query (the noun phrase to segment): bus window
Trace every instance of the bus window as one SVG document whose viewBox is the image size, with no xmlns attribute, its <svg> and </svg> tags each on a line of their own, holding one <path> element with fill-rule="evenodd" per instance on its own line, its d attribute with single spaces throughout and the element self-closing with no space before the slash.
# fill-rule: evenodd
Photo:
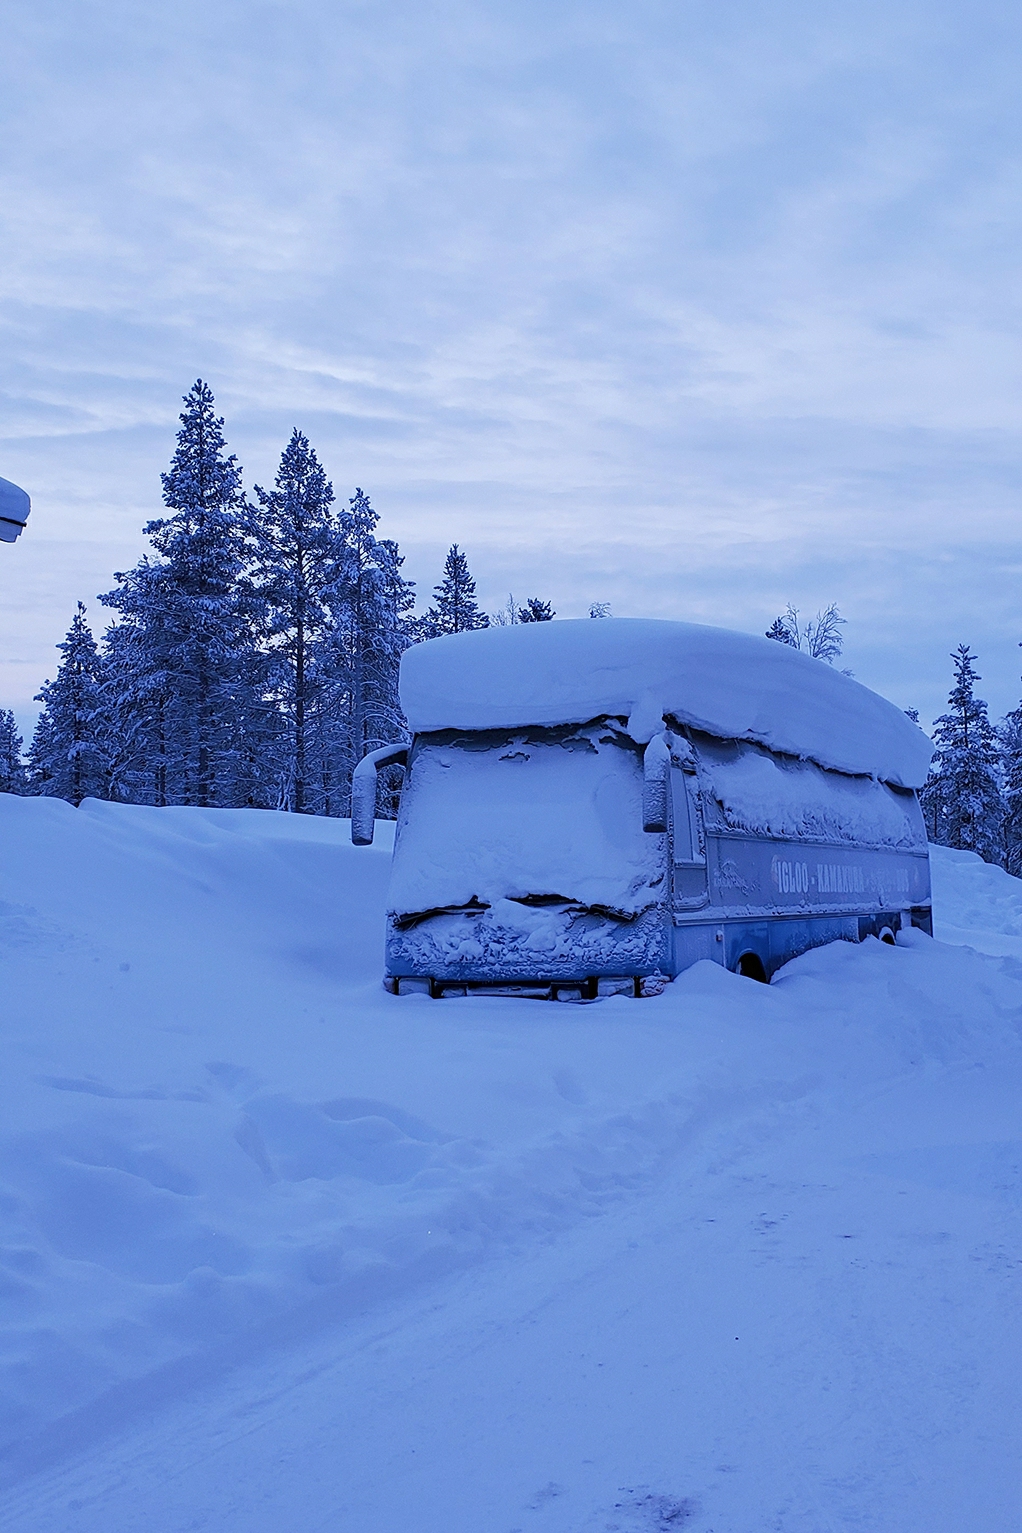
<svg viewBox="0 0 1022 1533">
<path fill-rule="evenodd" d="M 695 807 L 692 800 L 692 786 L 687 780 L 688 774 L 672 766 L 671 773 L 673 835 L 673 858 L 676 863 L 701 861 L 698 832 L 695 821 Z"/>
</svg>

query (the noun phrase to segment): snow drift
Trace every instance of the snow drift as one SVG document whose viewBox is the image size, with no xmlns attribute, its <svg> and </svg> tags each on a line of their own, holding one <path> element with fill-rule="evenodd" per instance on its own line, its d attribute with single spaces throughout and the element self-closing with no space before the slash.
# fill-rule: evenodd
<svg viewBox="0 0 1022 1533">
<path fill-rule="evenodd" d="M 352 849 L 347 823 L 260 811 L 164 809 L 0 797 L 0 953 L 5 1067 L 0 1080 L 0 1475 L 27 1477 L 87 1446 L 82 1462 L 8 1494 L 0 1525 L 22 1533 L 123 1533 L 213 1525 L 269 1533 L 296 1526 L 458 1533 L 509 1526 L 563 1533 L 613 1524 L 650 1533 L 658 1506 L 705 1503 L 713 1527 L 781 1526 L 802 1533 L 857 1520 L 923 1533 L 967 1524 L 977 1504 L 989 1529 L 1015 1500 L 1011 1461 L 985 1502 L 974 1468 L 1013 1411 L 1019 1049 L 1022 964 L 905 932 L 896 948 L 838 943 L 795 961 L 767 988 L 699 963 L 657 999 L 563 1006 L 508 1000 L 389 998 L 379 984 L 391 826 L 378 825 L 378 848 Z M 938 933 L 1022 957 L 1022 885 L 973 857 L 933 852 Z M 252 1402 L 224 1387 L 221 1425 L 207 1395 L 183 1445 L 153 1413 L 171 1406 L 189 1421 L 186 1393 L 240 1363 L 252 1369 Z M 104 1470 L 99 1433 L 153 1432 L 145 1454 Z M 498 1310 L 453 1345 L 443 1332 L 489 1295 Z M 601 1360 L 622 1315 L 634 1323 L 615 1374 Z M 345 1323 L 351 1350 L 326 1374 L 327 1327 Z M 378 1318 L 383 1303 L 414 1304 L 422 1285 L 423 1322 Z M 558 1456 L 532 1500 L 513 1477 Z M 946 1499 L 945 1462 L 968 1506 Z M 427 1427 L 411 1423 L 420 1377 Z M 553 1270 L 568 1308 L 550 1309 Z M 609 1273 L 605 1315 L 592 1297 Z M 1011 1377 L 991 1395 L 999 1357 Z M 268 1441 L 252 1425 L 271 1410 Z M 550 1364 L 560 1335 L 571 1354 Z"/>
<path fill-rule="evenodd" d="M 412 731 L 511 729 L 533 725 L 579 724 L 605 717 L 623 718 L 636 742 L 648 742 L 666 716 L 721 738 L 752 741 L 837 771 L 872 776 L 895 785 L 916 788 L 924 783 L 932 751 L 930 740 L 896 706 L 829 666 L 775 641 L 702 625 L 647 619 L 589 619 L 497 627 L 439 638 L 411 647 L 401 659 L 401 701 Z"/>
</svg>

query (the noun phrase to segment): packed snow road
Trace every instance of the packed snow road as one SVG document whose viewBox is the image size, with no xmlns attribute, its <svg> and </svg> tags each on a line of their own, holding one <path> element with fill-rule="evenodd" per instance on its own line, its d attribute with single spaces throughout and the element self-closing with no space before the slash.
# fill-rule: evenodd
<svg viewBox="0 0 1022 1533">
<path fill-rule="evenodd" d="M 569 1004 L 386 997 L 379 985 L 386 847 L 352 850 L 343 824 L 255 812 L 158 810 L 0 798 L 4 1044 L 2 1148 L 4 1530 L 124 1533 L 134 1529 L 394 1533 L 628 1533 L 685 1526 L 703 1532 L 1016 1529 L 1020 1318 L 1022 885 L 960 853 L 934 858 L 939 941 L 834 946 L 797 960 L 768 989 L 700 964 L 655 1000 Z"/>
</svg>

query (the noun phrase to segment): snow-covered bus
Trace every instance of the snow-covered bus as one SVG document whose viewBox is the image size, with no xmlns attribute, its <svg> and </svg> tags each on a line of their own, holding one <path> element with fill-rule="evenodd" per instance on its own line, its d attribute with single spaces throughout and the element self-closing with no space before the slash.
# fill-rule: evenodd
<svg viewBox="0 0 1022 1533">
<path fill-rule="evenodd" d="M 931 931 L 929 862 L 917 790 L 926 778 L 931 742 L 901 710 L 840 672 L 781 643 L 698 625 L 653 620 L 587 619 L 492 628 L 433 640 L 410 649 L 402 659 L 401 696 L 413 742 L 371 753 L 356 770 L 351 834 L 358 845 L 372 841 L 377 771 L 387 765 L 404 765 L 389 897 L 385 984 L 394 994 L 511 993 L 575 1000 L 616 993 L 647 995 L 702 958 L 760 980 L 814 945 L 873 936 L 890 942 L 905 925 Z"/>
</svg>

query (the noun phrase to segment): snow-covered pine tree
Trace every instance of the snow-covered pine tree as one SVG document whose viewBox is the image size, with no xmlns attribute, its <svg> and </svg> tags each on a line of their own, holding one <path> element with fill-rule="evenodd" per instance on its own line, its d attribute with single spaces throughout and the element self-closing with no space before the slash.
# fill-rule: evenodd
<svg viewBox="0 0 1022 1533">
<path fill-rule="evenodd" d="M 333 690 L 330 739 L 324 742 L 335 764 L 329 785 L 332 813 L 348 813 L 351 772 L 368 751 L 404 737 L 406 729 L 398 698 L 399 656 L 413 639 L 407 615 L 414 601 L 412 585 L 400 573 L 403 561 L 395 542 L 375 538 L 379 516 L 360 487 L 338 518 L 342 537 L 340 574 L 332 598 L 334 627 L 329 642 Z"/>
<path fill-rule="evenodd" d="M 998 732 L 1002 785 L 1004 866 L 1009 873 L 1016 877 L 1022 877 L 1022 702 L 1003 719 Z"/>
<path fill-rule="evenodd" d="M 23 739 L 18 729 L 13 711 L 0 708 L 0 791 L 15 794 L 25 794 L 28 790 L 28 780 L 23 758 Z"/>
<path fill-rule="evenodd" d="M 401 655 L 415 639 L 413 612 L 415 601 L 414 584 L 400 573 L 404 562 L 396 540 L 382 539 L 377 543 L 381 585 L 382 623 L 376 647 L 377 659 L 376 674 L 378 679 L 373 683 L 370 716 L 381 744 L 408 738 L 407 724 L 399 699 L 399 675 Z M 398 767 L 383 772 L 380 787 L 378 815 L 383 818 L 397 818 L 402 774 Z"/>
<path fill-rule="evenodd" d="M 420 637 L 429 638 L 489 627 L 489 618 L 479 608 L 475 598 L 475 580 L 471 577 L 465 555 L 456 543 L 450 547 L 445 560 L 443 578 L 433 591 L 434 602 L 417 626 Z"/>
<path fill-rule="evenodd" d="M 934 764 L 920 798 L 930 840 L 946 846 L 977 852 L 986 862 L 1002 862 L 1002 825 L 1004 809 L 998 779 L 998 744 L 995 731 L 989 720 L 986 703 L 974 695 L 975 684 L 980 678 L 974 669 L 974 658 L 967 645 L 961 644 L 952 656 L 956 681 L 948 697 L 948 711 L 935 721 L 934 741 L 936 748 Z"/>
<path fill-rule="evenodd" d="M 377 544 L 377 560 L 380 571 L 383 620 L 381 631 L 381 646 L 389 657 L 388 664 L 393 667 L 392 690 L 388 693 L 386 706 L 392 710 L 392 721 L 399 729 L 399 734 L 405 732 L 406 724 L 398 699 L 397 684 L 397 670 L 401 655 L 412 641 L 413 620 L 411 615 L 415 602 L 414 582 L 408 580 L 401 574 L 404 558 L 396 541 L 382 538 Z"/>
<path fill-rule="evenodd" d="M 86 609 L 80 601 L 65 640 L 57 646 L 62 658 L 54 681 L 47 681 L 35 699 L 43 704 L 30 749 L 29 766 L 31 789 L 38 794 L 63 798 L 76 805 L 86 797 L 108 797 L 107 756 L 103 739 L 102 666 L 96 644 L 86 619 Z"/>
<path fill-rule="evenodd" d="M 797 648 L 798 644 L 792 633 L 787 620 L 784 616 L 778 615 L 764 635 L 768 638 Z"/>
<path fill-rule="evenodd" d="M 171 766 L 170 712 L 171 686 L 162 639 L 167 599 L 163 567 L 146 556 L 129 572 L 116 574 L 121 589 L 101 599 L 118 607 L 122 620 L 108 628 L 103 641 L 104 672 L 103 707 L 108 723 L 107 731 L 111 776 L 111 797 L 125 801 L 163 806 L 175 801 L 176 778 Z"/>
<path fill-rule="evenodd" d="M 296 428 L 282 455 L 273 491 L 255 487 L 258 504 L 250 508 L 248 521 L 253 561 L 252 578 L 256 594 L 262 640 L 268 651 L 270 692 L 280 712 L 283 725 L 276 754 L 282 805 L 297 812 L 324 812 L 324 797 L 329 798 L 330 762 L 322 757 L 329 734 L 329 721 L 321 717 L 331 700 L 327 645 L 332 623 L 331 603 L 343 568 L 343 536 L 332 510 L 334 491 L 306 437 Z"/>
<path fill-rule="evenodd" d="M 146 780 L 153 802 L 227 805 L 265 802 L 270 786 L 260 779 L 260 756 L 268 732 L 273 735 L 273 712 L 265 703 L 263 665 L 255 644 L 252 593 L 244 577 L 246 550 L 241 472 L 234 455 L 227 456 L 222 419 L 215 416 L 213 393 L 200 379 L 185 397 L 176 449 L 169 471 L 162 475 L 163 499 L 171 515 L 150 521 L 145 528 L 160 559 L 145 558 L 132 571 L 117 574 L 118 588 L 100 598 L 136 630 L 132 636 L 109 641 L 119 661 L 130 660 L 130 670 L 118 677 L 128 693 L 127 710 L 134 718 L 135 776 Z M 125 704 L 118 705 L 118 717 L 124 722 Z"/>
</svg>

